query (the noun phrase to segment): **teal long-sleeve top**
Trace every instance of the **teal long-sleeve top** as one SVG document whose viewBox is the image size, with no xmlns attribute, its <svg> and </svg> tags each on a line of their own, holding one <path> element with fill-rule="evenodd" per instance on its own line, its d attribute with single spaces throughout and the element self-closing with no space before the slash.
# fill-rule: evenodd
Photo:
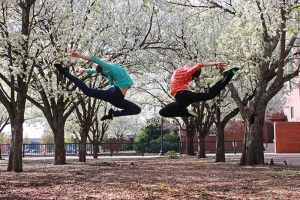
<svg viewBox="0 0 300 200">
<path fill-rule="evenodd" d="M 104 76 L 108 79 L 110 85 L 113 85 L 122 88 L 129 88 L 133 85 L 134 85 L 133 81 L 127 72 L 127 71 L 122 68 L 116 63 L 107 63 L 94 56 L 92 56 L 90 62 L 96 63 L 97 64 L 102 67 Z M 88 74 L 97 73 L 96 69 L 86 69 L 86 73 Z"/>
</svg>

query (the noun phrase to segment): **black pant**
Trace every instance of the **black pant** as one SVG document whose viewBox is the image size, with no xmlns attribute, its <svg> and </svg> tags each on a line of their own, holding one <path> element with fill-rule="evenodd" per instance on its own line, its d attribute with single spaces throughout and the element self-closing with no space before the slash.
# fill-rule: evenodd
<svg viewBox="0 0 300 200">
<path fill-rule="evenodd" d="M 141 112 L 141 108 L 132 102 L 125 99 L 124 100 L 124 96 L 121 91 L 118 87 L 112 87 L 106 90 L 102 90 L 90 88 L 88 88 L 86 84 L 81 80 L 71 74 L 65 71 L 64 75 L 78 87 L 85 95 L 99 99 L 103 100 L 110 103 L 114 106 L 122 109 L 124 110 L 115 111 L 114 113 L 114 117 L 122 116 L 139 114 Z"/>
<path fill-rule="evenodd" d="M 192 103 L 202 101 L 210 100 L 216 97 L 220 92 L 229 82 L 232 78 L 234 74 L 232 72 L 228 72 L 225 76 L 214 85 L 210 88 L 208 93 L 197 93 L 189 91 L 185 91 L 185 90 L 177 92 L 175 96 L 175 102 L 173 102 L 169 104 L 162 108 L 159 112 L 160 115 L 164 117 L 188 117 L 192 116 L 192 115 L 188 113 L 187 107 Z"/>
</svg>

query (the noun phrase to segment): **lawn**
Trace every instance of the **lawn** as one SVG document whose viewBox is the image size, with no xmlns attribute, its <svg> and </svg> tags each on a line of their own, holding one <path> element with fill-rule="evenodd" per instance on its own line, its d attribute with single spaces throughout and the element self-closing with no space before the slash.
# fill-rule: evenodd
<svg viewBox="0 0 300 200">
<path fill-rule="evenodd" d="M 49 159 L 32 160 L 24 161 L 23 170 L 25 171 L 20 173 L 6 172 L 6 166 L 0 166 L 0 199 L 64 199 L 68 200 L 75 199 L 166 199 L 186 199 L 190 200 L 195 199 L 293 199 L 299 199 L 300 195 L 300 166 L 273 165 L 239 166 L 236 160 L 228 160 L 224 163 L 215 163 L 213 157 L 209 157 L 204 159 L 198 159 L 195 157 L 180 157 L 177 159 L 167 159 L 163 157 L 147 158 L 107 158 L 88 159 L 86 163 L 79 163 L 77 159 L 68 159 L 66 165 L 52 165 L 53 160 Z"/>
</svg>

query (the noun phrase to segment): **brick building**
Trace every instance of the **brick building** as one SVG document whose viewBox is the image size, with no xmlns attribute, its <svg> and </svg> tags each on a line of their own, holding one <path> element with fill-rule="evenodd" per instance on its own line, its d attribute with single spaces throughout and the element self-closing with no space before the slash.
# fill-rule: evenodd
<svg viewBox="0 0 300 200">
<path fill-rule="evenodd" d="M 228 152 L 235 151 L 240 152 L 242 151 L 242 147 L 244 136 L 244 129 L 245 129 L 243 121 L 238 121 L 232 120 L 225 126 L 224 133 L 225 150 Z M 264 124 L 264 144 L 265 148 L 272 148 L 274 151 L 275 133 L 275 126 L 276 122 L 287 122 L 287 116 L 277 113 L 276 114 L 268 115 L 266 116 Z M 215 152 L 216 148 L 216 131 L 214 126 L 207 135 L 205 139 L 206 151 L 209 152 Z M 181 149 L 186 149 L 186 135 L 185 131 L 181 131 L 180 134 Z M 198 150 L 198 140 L 197 133 L 194 137 L 194 150 Z M 282 127 L 282 125 L 277 125 L 277 127 Z"/>
</svg>

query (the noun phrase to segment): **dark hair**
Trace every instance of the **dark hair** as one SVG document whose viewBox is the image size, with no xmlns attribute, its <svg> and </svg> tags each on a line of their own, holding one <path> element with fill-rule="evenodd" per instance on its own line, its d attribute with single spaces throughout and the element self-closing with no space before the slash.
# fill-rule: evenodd
<svg viewBox="0 0 300 200">
<path fill-rule="evenodd" d="M 201 73 L 201 69 L 199 69 L 199 70 L 193 73 L 192 76 L 193 78 L 198 77 L 199 77 Z"/>
<path fill-rule="evenodd" d="M 99 65 L 97 65 L 96 70 L 99 74 L 100 73 L 104 71 L 103 70 L 101 66 Z"/>
<path fill-rule="evenodd" d="M 96 71 L 102 75 L 102 76 L 106 76 L 105 75 L 103 72 L 103 68 L 99 65 L 97 65 L 96 70 Z"/>
</svg>

